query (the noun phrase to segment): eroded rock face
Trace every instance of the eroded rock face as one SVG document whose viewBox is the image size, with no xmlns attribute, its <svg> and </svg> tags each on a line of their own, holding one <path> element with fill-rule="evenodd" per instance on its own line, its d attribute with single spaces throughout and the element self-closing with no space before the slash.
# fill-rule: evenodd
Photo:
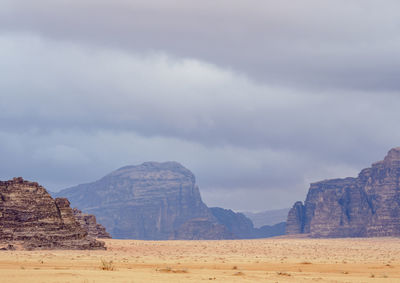
<svg viewBox="0 0 400 283">
<path fill-rule="evenodd" d="M 69 201 L 64 198 L 53 199 L 42 186 L 35 182 L 30 182 L 26 181 L 21 178 L 14 178 L 13 180 L 0 182 L 0 247 L 7 248 L 18 246 L 27 249 L 104 249 L 104 243 L 88 237 L 86 230 L 81 227 L 77 222 L 69 205 Z"/>
<path fill-rule="evenodd" d="M 87 231 L 89 236 L 93 238 L 111 238 L 110 234 L 106 231 L 105 227 L 100 224 L 97 223 L 96 218 L 94 215 L 86 214 L 74 207 L 73 212 L 73 213 L 76 219 L 81 226 L 82 227 Z"/>
<path fill-rule="evenodd" d="M 287 234 L 308 234 L 312 237 L 363 237 L 386 236 L 400 236 L 400 148 L 395 148 L 390 150 L 384 160 L 373 164 L 370 168 L 362 170 L 357 178 L 335 179 L 311 184 L 305 203 L 297 202 L 289 212 L 286 229 Z"/>
<path fill-rule="evenodd" d="M 123 167 L 95 182 L 81 185 L 61 191 L 56 195 L 67 197 L 74 206 L 87 213 L 95 215 L 100 223 L 104 225 L 113 238 L 123 238 L 154 240 L 169 239 L 174 238 L 181 225 L 192 219 L 199 218 L 206 219 L 212 223 L 217 222 L 206 205 L 202 202 L 198 188 L 195 183 L 195 177 L 190 171 L 178 163 L 174 162 L 159 163 L 155 162 L 147 162 L 140 165 Z"/>
</svg>

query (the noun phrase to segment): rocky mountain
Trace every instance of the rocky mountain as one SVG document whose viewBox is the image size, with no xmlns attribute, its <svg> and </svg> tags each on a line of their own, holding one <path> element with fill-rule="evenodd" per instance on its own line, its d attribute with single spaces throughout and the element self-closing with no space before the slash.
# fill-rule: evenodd
<svg viewBox="0 0 400 283">
<path fill-rule="evenodd" d="M 89 237 L 87 231 L 79 225 L 74 216 L 68 200 L 64 198 L 53 199 L 42 186 L 35 182 L 26 181 L 21 178 L 14 178 L 13 180 L 0 182 L 0 248 L 9 249 L 17 246 L 27 249 L 104 249 L 104 243 Z"/>
<path fill-rule="evenodd" d="M 363 237 L 386 236 L 400 236 L 400 148 L 395 148 L 390 150 L 384 160 L 375 163 L 369 168 L 363 169 L 356 178 L 351 178 L 327 180 L 311 184 L 305 203 L 296 202 L 288 215 L 286 230 L 287 234 L 308 234 L 312 237 Z"/>
<path fill-rule="evenodd" d="M 105 227 L 100 224 L 97 223 L 96 218 L 94 215 L 88 214 L 83 213 L 83 212 L 76 208 L 75 207 L 72 211 L 78 223 L 87 231 L 89 236 L 93 238 L 111 238 L 110 234 L 106 231 Z"/>
<path fill-rule="evenodd" d="M 290 208 L 286 208 L 282 209 L 279 209 L 263 211 L 255 213 L 253 212 L 243 212 L 243 214 L 251 220 L 256 228 L 258 228 L 267 225 L 269 226 L 274 225 L 278 223 L 285 222 Z"/>
<path fill-rule="evenodd" d="M 220 224 L 224 225 L 231 234 L 234 239 L 244 239 L 265 238 L 283 235 L 285 234 L 285 221 L 271 226 L 267 225 L 257 228 L 255 228 L 251 220 L 242 213 L 238 213 L 231 210 L 215 207 L 210 209 L 212 213 Z"/>
<path fill-rule="evenodd" d="M 249 239 L 254 237 L 254 227 L 252 221 L 243 214 L 234 212 L 232 210 L 216 207 L 212 207 L 214 208 L 210 208 L 211 212 L 218 222 L 226 227 L 228 231 L 232 234 L 234 239 Z"/>
<path fill-rule="evenodd" d="M 147 162 L 137 166 L 127 166 L 117 170 L 95 182 L 76 186 L 54 194 L 58 196 L 67 197 L 73 205 L 86 213 L 96 215 L 98 221 L 104 225 L 113 238 L 122 238 L 153 240 L 178 239 L 241 239 L 260 238 L 277 234 L 284 234 L 284 230 L 274 227 L 269 229 L 266 225 L 263 229 L 254 228 L 252 221 L 243 214 L 220 208 L 208 208 L 202 201 L 193 173 L 178 163 L 174 162 L 159 163 L 155 162 Z"/>
<path fill-rule="evenodd" d="M 215 225 L 216 221 L 212 214 L 202 200 L 193 173 L 178 163 L 174 162 L 159 163 L 155 162 L 147 162 L 137 166 L 129 166 L 121 168 L 95 182 L 81 185 L 61 191 L 55 195 L 66 197 L 70 200 L 74 207 L 77 207 L 86 213 L 95 214 L 99 222 L 103 224 L 114 238 L 125 238 L 154 240 L 169 239 L 185 234 L 180 229 L 183 224 L 194 219 L 204 219 Z M 207 234 L 211 232 L 202 231 Z"/>
</svg>

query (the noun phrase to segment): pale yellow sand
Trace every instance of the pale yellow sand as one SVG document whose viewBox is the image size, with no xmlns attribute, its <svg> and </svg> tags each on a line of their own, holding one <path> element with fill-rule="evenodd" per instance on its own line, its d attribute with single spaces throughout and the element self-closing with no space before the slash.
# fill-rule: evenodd
<svg viewBox="0 0 400 283">
<path fill-rule="evenodd" d="M 108 251 L 0 251 L 0 282 L 21 282 L 25 283 L 46 282 L 85 282 L 89 283 L 112 282 L 202 282 L 206 281 L 225 282 L 400 282 L 400 239 L 390 238 L 360 239 L 281 239 L 218 241 L 162 241 L 106 240 Z M 102 259 L 106 264 L 112 261 L 113 270 L 102 270 Z"/>
</svg>

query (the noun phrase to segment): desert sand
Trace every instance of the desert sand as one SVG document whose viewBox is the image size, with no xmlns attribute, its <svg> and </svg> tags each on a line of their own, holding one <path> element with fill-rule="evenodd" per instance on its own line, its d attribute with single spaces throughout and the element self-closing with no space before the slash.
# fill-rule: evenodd
<svg viewBox="0 0 400 283">
<path fill-rule="evenodd" d="M 48 282 L 77 282 L 84 283 L 117 282 L 201 282 L 205 281 L 228 282 L 400 282 L 400 239 L 395 238 L 343 239 L 304 239 L 273 238 L 269 239 L 218 241 L 149 241 L 127 240 L 105 240 L 108 251 L 70 251 L 54 250 L 32 251 L 0 251 L 0 282 L 21 282 L 25 283 Z"/>
</svg>

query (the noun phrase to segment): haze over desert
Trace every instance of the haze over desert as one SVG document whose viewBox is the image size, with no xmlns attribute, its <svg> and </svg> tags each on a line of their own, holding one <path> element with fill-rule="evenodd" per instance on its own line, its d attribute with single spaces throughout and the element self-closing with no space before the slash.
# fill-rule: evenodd
<svg viewBox="0 0 400 283">
<path fill-rule="evenodd" d="M 81 283 L 124 282 L 128 283 L 151 282 L 201 282 L 205 281 L 226 282 L 394 282 L 400 282 L 400 241 L 395 238 L 310 239 L 302 238 L 272 238 L 268 239 L 209 241 L 157 241 L 117 240 L 105 239 L 107 251 L 88 251 L 54 250 L 30 251 L 1 251 L 0 256 L 0 282 L 26 282 L 35 283 L 44 282 Z"/>
</svg>

